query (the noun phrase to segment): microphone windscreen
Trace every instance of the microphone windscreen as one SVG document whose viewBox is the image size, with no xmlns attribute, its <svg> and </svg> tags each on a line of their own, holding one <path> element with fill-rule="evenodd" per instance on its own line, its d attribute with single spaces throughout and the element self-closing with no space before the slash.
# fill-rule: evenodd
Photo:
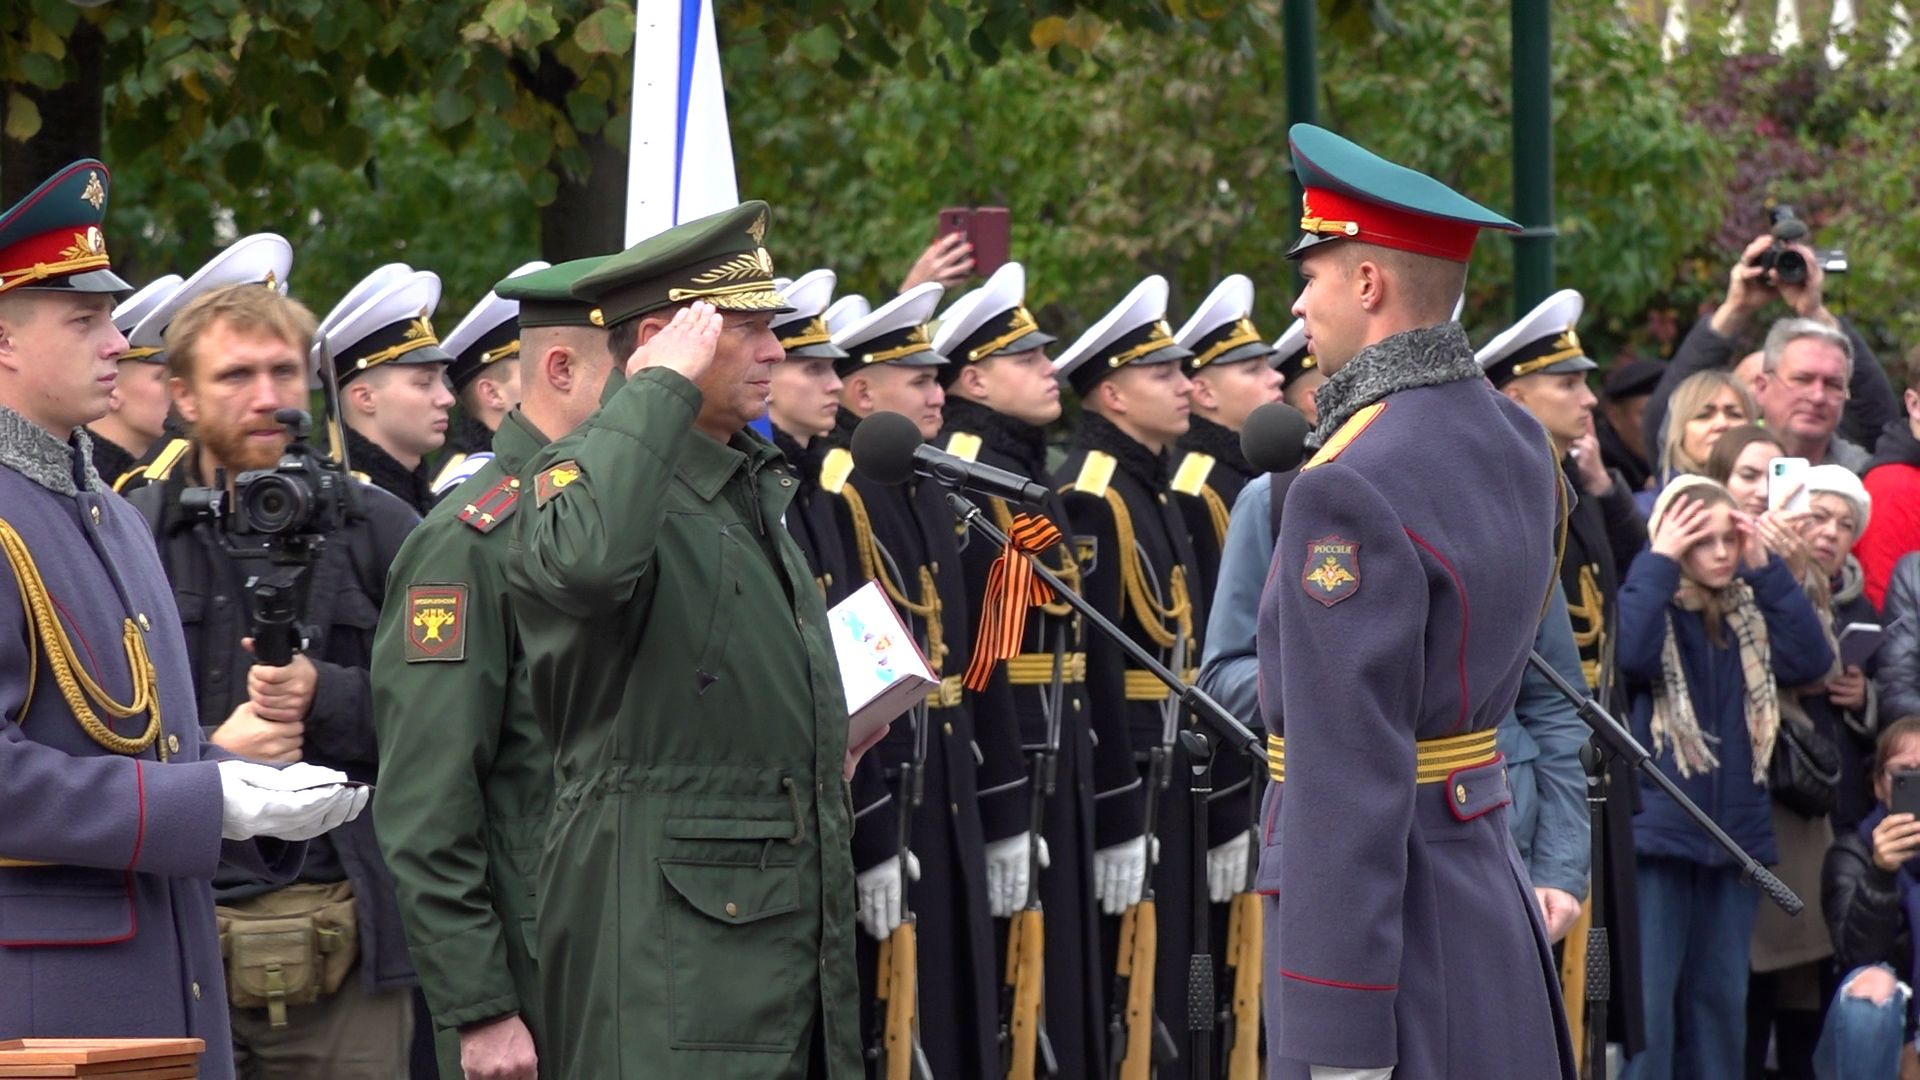
<svg viewBox="0 0 1920 1080">
<path fill-rule="evenodd" d="M 1257 470 L 1268 472 L 1287 472 L 1297 467 L 1305 455 L 1305 442 L 1309 432 L 1309 425 L 1300 411 L 1282 402 L 1272 402 L 1258 407 L 1250 413 L 1241 431 L 1241 449 L 1249 463 Z"/>
<path fill-rule="evenodd" d="M 897 485 L 907 482 L 914 474 L 914 452 L 923 442 L 919 429 L 910 419 L 898 413 L 882 411 L 871 414 L 856 426 L 851 442 L 851 449 L 856 469 L 875 482 L 888 485 Z"/>
</svg>

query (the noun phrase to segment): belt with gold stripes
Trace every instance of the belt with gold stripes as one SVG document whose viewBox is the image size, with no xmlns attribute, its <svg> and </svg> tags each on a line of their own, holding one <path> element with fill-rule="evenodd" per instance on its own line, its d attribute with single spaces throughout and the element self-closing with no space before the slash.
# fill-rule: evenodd
<svg viewBox="0 0 1920 1080">
<path fill-rule="evenodd" d="M 929 707 L 938 708 L 947 708 L 956 707 L 961 704 L 963 691 L 963 675 L 950 675 L 940 679 L 938 686 L 926 700 Z"/>
<path fill-rule="evenodd" d="M 1055 653 L 1022 653 L 1006 660 L 1006 671 L 1010 684 L 1017 686 L 1052 685 Z M 1085 682 L 1087 655 L 1083 652 L 1068 652 L 1061 657 L 1061 676 L 1064 683 Z"/>
<path fill-rule="evenodd" d="M 1489 764 L 1498 758 L 1496 729 L 1489 729 L 1461 735 L 1416 742 L 1416 784 L 1442 783 L 1456 770 Z M 1280 736 L 1269 734 L 1267 752 L 1270 778 L 1275 782 L 1285 782 L 1285 739 Z"/>
<path fill-rule="evenodd" d="M 1144 669 L 1129 669 L 1124 672 L 1124 688 L 1126 701 L 1165 701 L 1169 695 L 1168 687 L 1152 672 Z M 1191 683 L 1197 681 L 1199 673 L 1197 666 L 1177 674 L 1185 681 Z"/>
</svg>

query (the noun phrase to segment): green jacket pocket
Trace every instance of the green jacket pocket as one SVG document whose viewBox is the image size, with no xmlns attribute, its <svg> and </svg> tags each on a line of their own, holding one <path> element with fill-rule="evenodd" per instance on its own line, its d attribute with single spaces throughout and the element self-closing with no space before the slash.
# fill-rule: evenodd
<svg viewBox="0 0 1920 1080">
<path fill-rule="evenodd" d="M 816 961 L 809 946 L 809 920 L 794 915 L 800 908 L 801 875 L 797 866 L 682 860 L 659 862 L 666 886 L 666 922 L 671 1036 L 673 1048 L 791 1053 L 797 1050 L 814 1008 L 807 992 Z M 746 971 L 757 973 L 753 979 L 735 979 L 728 974 Z"/>
</svg>

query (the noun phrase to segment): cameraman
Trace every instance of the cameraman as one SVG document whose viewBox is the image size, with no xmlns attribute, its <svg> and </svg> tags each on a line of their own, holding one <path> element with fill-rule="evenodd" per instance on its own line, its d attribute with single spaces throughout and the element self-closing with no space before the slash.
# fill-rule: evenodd
<svg viewBox="0 0 1920 1080">
<path fill-rule="evenodd" d="M 1862 471 L 1883 427 L 1900 412 L 1888 378 L 1872 350 L 1848 322 L 1833 314 L 1824 303 L 1825 261 L 1803 242 L 1785 243 L 1784 250 L 1798 255 L 1805 263 L 1805 278 L 1800 282 L 1782 281 L 1778 272 L 1761 264 L 1776 241 L 1770 232 L 1752 239 L 1730 271 L 1727 295 L 1710 318 L 1697 320 L 1683 341 L 1647 403 L 1643 418 L 1646 446 L 1661 446 L 1669 399 L 1677 385 L 1701 370 L 1730 368 L 1747 351 L 1739 345 L 1757 314 L 1776 299 L 1785 302 L 1789 316 L 1824 324 L 1851 339 L 1851 368 L 1841 413 L 1823 455 L 1806 454 L 1816 464 L 1826 461 Z M 1770 378 L 1780 371 L 1770 363 L 1766 374 Z M 1790 374 L 1781 376 L 1790 386 L 1794 380 Z M 1782 426 L 1784 416 L 1771 426 Z"/>
<path fill-rule="evenodd" d="M 171 394 L 194 434 L 185 458 L 131 497 L 151 528 L 178 601 L 202 724 L 215 744 L 242 756 L 269 762 L 308 761 L 341 769 L 359 781 L 374 781 L 376 757 L 368 669 L 388 565 L 418 518 L 394 497 L 349 481 L 359 503 L 338 533 L 328 536 L 293 602 L 306 644 L 287 666 L 271 667 L 253 662 L 250 579 L 271 569 L 267 539 L 235 534 L 186 500 L 187 489 L 233 483 L 242 472 L 275 468 L 291 439 L 274 413 L 307 405 L 308 352 L 316 327 L 310 311 L 271 288 L 243 284 L 214 289 L 188 303 L 166 331 Z M 242 1077 L 392 1078 L 406 1074 L 413 1019 L 410 989 L 416 982 L 400 923 L 392 878 L 376 846 L 370 814 L 311 842 L 305 868 L 293 885 L 276 890 L 257 880 L 229 875 L 215 879 L 229 974 L 236 1060 Z"/>
</svg>

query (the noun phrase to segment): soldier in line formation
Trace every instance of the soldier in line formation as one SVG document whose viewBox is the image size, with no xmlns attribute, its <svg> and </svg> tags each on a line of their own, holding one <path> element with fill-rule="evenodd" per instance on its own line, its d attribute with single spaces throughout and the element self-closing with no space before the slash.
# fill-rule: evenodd
<svg viewBox="0 0 1920 1080">
<path fill-rule="evenodd" d="M 344 833 L 307 852 L 307 871 L 253 872 L 241 897 L 295 883 L 348 883 L 361 908 L 363 1002 L 347 1022 L 391 1046 L 406 1000 L 375 1027 L 366 1008 L 417 982 L 416 1029 L 435 1038 L 440 1076 L 842 1076 L 891 1074 L 904 1058 L 938 1076 L 1255 1076 L 1281 995 L 1274 937 L 1252 897 L 1279 815 L 1257 834 L 1262 775 L 1234 751 L 1194 762 L 1182 733 L 1205 729 L 1156 678 L 1055 595 L 1034 606 L 1003 662 L 971 663 L 996 635 L 1003 550 L 964 523 L 935 481 L 881 485 L 853 465 L 851 432 L 875 412 L 899 412 L 945 452 L 1039 480 L 1052 492 L 1040 508 L 975 495 L 984 519 L 1030 542 L 1038 560 L 1139 647 L 1187 680 L 1196 678 L 1239 493 L 1256 477 L 1237 440 L 1253 409 L 1284 397 L 1313 418 L 1321 390 L 1339 388 L 1335 456 L 1382 411 L 1321 374 L 1301 322 L 1271 343 L 1252 323 L 1253 283 L 1230 275 L 1173 331 L 1165 279 L 1149 276 L 1059 354 L 1028 308 L 1025 271 L 1011 263 L 941 311 L 942 285 L 922 283 L 879 305 L 835 292 L 831 269 L 775 279 L 765 204 L 750 202 L 598 258 L 519 267 L 441 341 L 432 325 L 439 279 L 399 263 L 377 268 L 298 341 L 297 362 L 262 361 L 255 403 L 241 407 L 176 372 L 174 398 L 188 421 L 225 415 L 224 442 L 162 439 L 132 390 L 91 419 L 127 453 L 124 487 L 171 506 L 183 475 L 211 483 L 212 462 L 263 468 L 273 410 L 330 374 L 344 424 L 330 439 L 411 532 L 395 553 L 372 523 L 378 630 L 341 619 L 315 642 L 321 677 L 249 674 L 276 719 L 368 701 L 352 739 L 309 740 L 309 754 L 378 783 L 377 849 Z M 896 606 L 938 679 L 930 696 L 869 746 L 851 746 L 826 609 L 870 581 Z M 235 288 L 284 293 L 292 251 L 265 233 L 237 243 L 187 280 L 141 290 L 114 312 L 132 340 L 172 344 Z M 1354 221 L 1302 221 L 1327 239 L 1441 224 L 1368 193 L 1368 162 L 1345 187 L 1330 165 L 1321 185 Z M 1335 573 L 1280 582 L 1330 610 L 1359 590 L 1360 557 L 1333 536 L 1296 538 Z M 1189 1060 L 1189 955 L 1210 955 L 1220 1028 L 1210 1062 Z M 298 760 L 301 743 L 257 718 L 217 716 L 200 712 L 259 756 Z M 1045 429 L 1060 417 L 1065 386 L 1082 406 L 1068 457 L 1050 469 Z M 1391 318 L 1423 318 L 1438 300 L 1393 268 Z M 428 473 L 456 394 L 470 420 L 438 480 Z M 1566 362 L 1522 332 L 1510 383 Z M 1502 947 L 1543 939 L 1541 913 L 1501 909 Z M 1475 791 L 1477 815 L 1503 806 L 1497 767 L 1476 757 Z M 346 544 L 332 587 L 357 611 L 360 544 Z M 1311 1076 L 1363 1076 L 1386 1049 L 1368 1047 L 1365 1061 L 1314 1060 Z M 1370 987 L 1326 982 L 1299 999 L 1318 1009 Z M 1516 407 L 1501 414 L 1514 453 L 1531 421 Z M 1574 449 L 1581 433 L 1550 425 L 1555 451 Z M 1564 1032 L 1528 1031 L 1550 1060 Z M 279 1013 L 246 1036 L 273 1045 Z M 1447 336 L 1449 372 L 1473 358 Z M 412 956 L 393 961 L 397 918 Z M 114 355 L 123 372 L 160 354 Z M 1559 1007 L 1553 987 L 1519 999 Z M 332 372 L 308 367 L 309 339 Z M 1497 690 L 1474 708 L 1498 714 Z"/>
</svg>

